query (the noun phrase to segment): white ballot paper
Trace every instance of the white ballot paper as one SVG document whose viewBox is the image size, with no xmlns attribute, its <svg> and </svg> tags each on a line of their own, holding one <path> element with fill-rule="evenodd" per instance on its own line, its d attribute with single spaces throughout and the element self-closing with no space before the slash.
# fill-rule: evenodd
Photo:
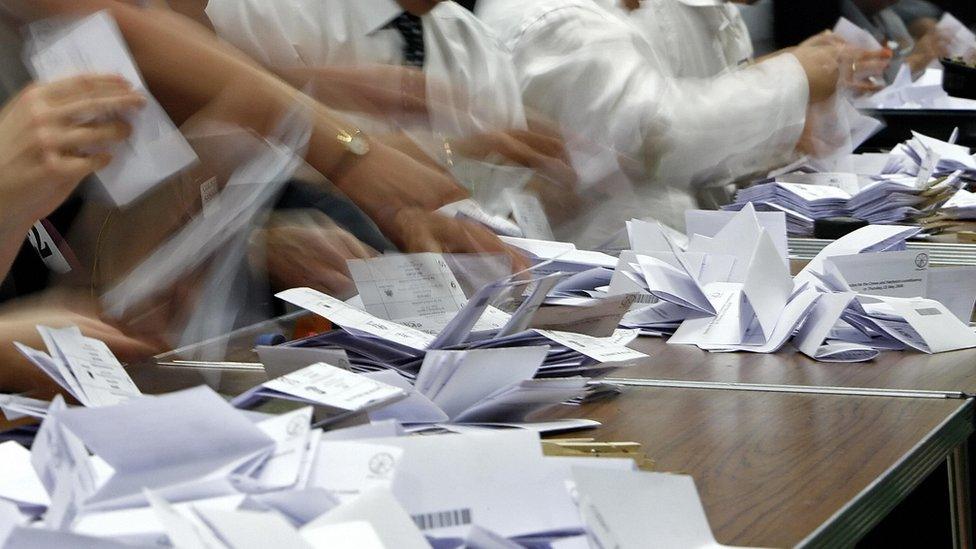
<svg viewBox="0 0 976 549">
<path fill-rule="evenodd" d="M 686 210 L 685 215 L 686 231 L 690 239 L 695 234 L 707 237 L 714 237 L 730 222 L 737 212 L 717 210 Z M 783 259 L 784 263 L 788 265 L 788 244 L 786 216 L 783 212 L 754 212 L 761 227 L 765 228 L 769 234 L 778 252 Z"/>
<path fill-rule="evenodd" d="M 542 204 L 538 196 L 533 192 L 526 190 L 505 189 L 502 194 L 512 212 L 512 216 L 525 238 L 543 240 L 554 240 L 553 232 Z"/>
<path fill-rule="evenodd" d="M 370 410 L 406 397 L 406 393 L 401 389 L 361 375 L 324 363 L 318 363 L 266 382 L 236 397 L 232 402 L 235 406 L 246 407 L 261 399 L 276 398 L 296 401 L 323 407 L 334 412 L 357 412 Z"/>
<path fill-rule="evenodd" d="M 235 493 L 231 477 L 242 472 L 249 472 L 262 463 L 275 450 L 275 442 L 208 387 L 201 387 L 159 396 L 138 398 L 116 406 L 62 410 L 51 414 L 45 422 L 54 420 L 72 435 L 77 437 L 113 470 L 110 476 L 85 503 L 87 510 L 101 510 L 146 504 L 141 490 L 148 487 L 172 502 Z"/>
<path fill-rule="evenodd" d="M 927 252 L 914 250 L 894 252 L 864 253 L 830 257 L 824 262 L 825 274 L 829 274 L 833 271 L 843 279 L 851 290 L 857 293 L 895 297 L 925 297 L 928 285 L 929 257 Z"/>
<path fill-rule="evenodd" d="M 378 543 L 362 539 L 358 535 L 342 541 L 357 540 L 355 544 L 348 545 L 348 547 L 376 547 L 406 549 L 428 549 L 430 545 L 414 521 L 387 488 L 375 487 L 364 492 L 358 497 L 346 502 L 301 528 L 301 535 L 318 547 L 332 547 L 324 544 L 332 537 L 330 529 L 341 524 L 367 523 L 378 538 Z"/>
<path fill-rule="evenodd" d="M 416 350 L 424 350 L 434 341 L 434 337 L 416 329 L 378 318 L 323 293 L 309 288 L 296 288 L 277 293 L 276 297 L 328 319 L 345 328 L 354 330 Z"/>
<path fill-rule="evenodd" d="M 85 337 L 77 327 L 59 329 L 37 326 L 38 330 L 48 349 L 49 355 L 18 343 L 14 344 L 20 352 L 84 405 L 91 407 L 112 405 L 125 402 L 142 394 L 116 358 L 104 343 L 96 339 Z"/>
<path fill-rule="evenodd" d="M 361 296 L 365 311 L 377 317 L 398 322 L 414 318 L 422 319 L 437 316 L 454 315 L 467 301 L 459 283 L 441 254 L 423 253 L 424 254 L 388 255 L 365 260 L 355 259 L 347 261 L 351 275 Z"/>
<path fill-rule="evenodd" d="M 848 234 L 824 247 L 795 278 L 795 283 L 799 285 L 806 282 L 815 282 L 816 278 L 810 271 L 821 274 L 825 274 L 825 263 L 827 259 L 836 256 L 855 254 L 863 252 L 876 252 L 885 251 L 903 242 L 920 231 L 921 227 L 891 225 L 868 225 Z"/>
<path fill-rule="evenodd" d="M 507 537 L 582 527 L 579 515 L 566 490 L 565 478 L 553 478 L 553 468 L 543 457 L 538 434 L 526 431 L 507 431 L 435 436 L 405 437 L 371 440 L 377 444 L 396 446 L 404 450 L 393 485 L 393 494 L 424 533 L 439 537 L 463 536 L 467 528 L 474 523 Z"/>
<path fill-rule="evenodd" d="M 39 81 L 48 82 L 84 74 L 119 74 L 147 98 L 147 106 L 129 117 L 134 132 L 128 140 L 109 149 L 113 157 L 113 163 L 96 173 L 111 200 L 118 206 L 124 206 L 139 198 L 159 183 L 179 172 L 197 160 L 195 153 L 163 109 L 148 91 L 114 20 L 106 10 L 77 21 L 69 21 L 65 23 L 41 22 L 45 30 L 35 26 L 32 43 L 28 45 L 29 63 Z"/>
<path fill-rule="evenodd" d="M 841 17 L 836 24 L 832 32 L 853 47 L 870 51 L 874 51 L 883 49 L 882 44 L 869 32 L 845 18 Z"/>
<path fill-rule="evenodd" d="M 846 342 L 824 343 L 845 310 L 856 296 L 854 292 L 822 293 L 819 300 L 794 338 L 794 344 L 802 353 L 813 359 L 824 362 L 862 362 L 871 360 L 879 354 L 878 350 L 867 346 Z"/>
<path fill-rule="evenodd" d="M 587 526 L 592 546 L 625 549 L 685 549 L 726 547 L 716 542 L 693 480 L 691 476 L 637 471 L 628 472 L 586 467 L 573 467 L 573 476 L 581 513 Z"/>
<path fill-rule="evenodd" d="M 968 325 L 963 323 L 939 302 L 921 298 L 897 298 L 878 296 L 859 296 L 858 301 L 863 305 L 879 328 L 890 336 L 914 348 L 927 353 L 936 353 L 976 347 L 976 334 Z"/>
</svg>

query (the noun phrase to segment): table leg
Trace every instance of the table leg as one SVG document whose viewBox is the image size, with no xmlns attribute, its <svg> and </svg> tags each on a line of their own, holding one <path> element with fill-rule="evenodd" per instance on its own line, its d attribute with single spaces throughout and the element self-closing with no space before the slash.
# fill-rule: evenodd
<svg viewBox="0 0 976 549">
<path fill-rule="evenodd" d="M 955 448 L 947 459 L 949 480 L 950 510 L 952 527 L 953 545 L 956 549 L 968 548 L 973 547 L 972 530 L 972 515 L 969 474 L 968 450 L 967 443 L 964 442 Z"/>
</svg>

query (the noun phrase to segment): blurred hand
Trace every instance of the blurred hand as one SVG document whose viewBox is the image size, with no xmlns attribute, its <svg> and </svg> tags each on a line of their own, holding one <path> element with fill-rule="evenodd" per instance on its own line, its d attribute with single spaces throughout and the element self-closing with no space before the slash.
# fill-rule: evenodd
<svg viewBox="0 0 976 549">
<path fill-rule="evenodd" d="M 921 38 L 917 40 L 912 53 L 907 56 L 906 61 L 909 65 L 913 73 L 918 73 L 924 70 L 931 62 L 939 59 L 948 56 L 948 49 L 951 39 L 943 34 L 937 29 L 933 28 Z"/>
<path fill-rule="evenodd" d="M 842 46 L 846 44 L 844 40 L 835 34 L 834 34 L 832 30 L 826 30 L 811 37 L 800 43 L 798 47 L 834 46 Z"/>
<path fill-rule="evenodd" d="M 480 225 L 417 208 L 406 208 L 396 213 L 394 217 L 396 225 L 400 228 L 402 239 L 396 242 L 403 253 L 418 253 L 423 252 L 446 253 L 503 254 L 511 258 L 513 272 L 524 270 L 530 265 L 527 259 L 518 252 L 505 244 L 493 233 Z"/>
<path fill-rule="evenodd" d="M 376 251 L 361 242 L 319 211 L 303 211 L 299 212 L 282 212 L 275 214 L 268 226 L 257 233 L 258 242 L 263 242 L 269 278 L 276 289 L 284 289 L 307 286 L 344 300 L 356 293 L 355 284 L 351 278 L 346 261 L 350 259 L 366 259 L 377 255 Z"/>
<path fill-rule="evenodd" d="M 828 99 L 836 93 L 840 78 L 840 62 L 842 50 L 842 46 L 830 44 L 832 45 L 818 45 L 797 47 L 791 52 L 800 62 L 808 78 L 810 93 L 810 102 L 815 103 Z"/>
<path fill-rule="evenodd" d="M 845 48 L 842 63 L 844 63 L 842 70 L 850 67 L 845 72 L 845 85 L 856 95 L 861 95 L 878 91 L 886 85 L 885 72 L 890 64 L 893 53 L 888 49 L 871 51 L 854 48 Z"/>
<path fill-rule="evenodd" d="M 29 307 L 18 306 L 12 310 L 4 310 L 0 315 L 0 362 L 5 366 L 0 372 L 0 392 L 38 392 L 35 396 L 48 396 L 57 391 L 57 386 L 50 378 L 20 354 L 13 345 L 14 340 L 40 350 L 46 350 L 44 343 L 36 329 L 37 324 L 59 329 L 76 325 L 85 336 L 103 341 L 122 362 L 132 362 L 149 357 L 162 350 L 149 342 L 130 337 L 115 327 L 90 314 L 54 305 L 40 307 L 35 304 Z"/>
<path fill-rule="evenodd" d="M 145 98 L 137 92 L 120 76 L 99 76 L 91 75 L 72 78 L 49 84 L 33 84 L 24 90 L 0 111 L 0 203 L 5 207 L 4 216 L 20 216 L 20 224 L 27 226 L 53 212 L 71 193 L 84 177 L 108 165 L 111 161 L 110 155 L 101 150 L 128 137 L 132 129 L 119 118 L 124 114 L 145 104 Z"/>
<path fill-rule="evenodd" d="M 530 130 L 509 129 L 451 141 L 452 150 L 456 153 L 473 159 L 484 159 L 493 154 L 499 155 L 514 164 L 535 170 L 539 176 L 549 180 L 566 189 L 574 189 L 578 180 L 562 141 L 558 136 L 545 134 Z"/>
</svg>

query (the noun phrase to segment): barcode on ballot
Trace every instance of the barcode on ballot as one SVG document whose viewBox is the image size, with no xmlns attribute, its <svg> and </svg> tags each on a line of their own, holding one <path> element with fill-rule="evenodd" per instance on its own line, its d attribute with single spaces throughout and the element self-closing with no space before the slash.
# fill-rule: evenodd
<svg viewBox="0 0 976 549">
<path fill-rule="evenodd" d="M 411 517 L 421 531 L 434 529 L 468 525 L 471 524 L 471 509 L 454 510 L 415 515 Z"/>
</svg>

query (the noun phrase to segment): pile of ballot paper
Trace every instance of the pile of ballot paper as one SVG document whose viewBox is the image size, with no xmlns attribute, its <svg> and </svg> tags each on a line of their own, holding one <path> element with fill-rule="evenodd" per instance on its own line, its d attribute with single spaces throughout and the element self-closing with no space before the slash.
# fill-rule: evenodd
<svg viewBox="0 0 976 549">
<path fill-rule="evenodd" d="M 729 220 L 726 212 L 701 212 L 695 215 L 714 216 L 718 222 L 728 222 L 714 235 L 691 234 L 686 247 L 672 241 L 660 225 L 632 220 L 629 225 L 633 250 L 622 254 L 607 293 L 637 292 L 645 296 L 622 320 L 624 325 L 640 329 L 643 335 L 667 336 L 669 344 L 695 345 L 708 351 L 776 352 L 792 339 L 793 346 L 813 359 L 827 361 L 860 361 L 873 359 L 881 350 L 910 349 L 931 353 L 976 346 L 976 334 L 968 325 L 976 299 L 976 284 L 967 279 L 975 274 L 972 268 L 931 268 L 926 252 L 905 251 L 905 240 L 921 231 L 918 227 L 871 225 L 858 230 L 826 246 L 795 278 L 790 276 L 786 254 L 774 244 L 773 234 L 784 240 L 782 217 L 776 226 L 748 205 Z"/>
<path fill-rule="evenodd" d="M 538 434 L 528 431 L 465 432 L 430 436 L 407 436 L 395 421 L 380 421 L 332 431 L 312 427 L 312 409 L 304 406 L 279 415 L 239 411 L 207 387 L 200 387 L 158 396 L 141 396 L 120 404 L 89 408 L 67 408 L 59 397 L 52 401 L 30 451 L 15 442 L 0 443 L 0 455 L 7 473 L 0 477 L 0 539 L 3 547 L 174 547 L 219 549 L 296 548 L 415 549 L 434 547 L 506 548 L 555 544 L 562 548 L 639 547 L 652 537 L 663 548 L 716 545 L 691 477 L 638 471 L 634 459 L 545 456 Z"/>
<path fill-rule="evenodd" d="M 461 351 L 546 347 L 547 351 L 532 378 L 594 377 L 642 358 L 643 354 L 625 347 L 637 336 L 636 330 L 617 329 L 620 319 L 630 308 L 635 296 L 623 295 L 561 307 L 558 315 L 542 306 L 550 292 L 570 275 L 564 272 L 539 274 L 554 264 L 569 265 L 571 253 L 552 262 L 542 260 L 537 269 L 488 283 L 467 298 L 444 258 L 438 254 L 388 255 L 372 259 L 350 261 L 350 270 L 361 294 L 349 304 L 311 289 L 300 288 L 278 293 L 279 298 L 330 320 L 341 329 L 289 343 L 293 347 L 338 348 L 346 352 L 354 372 L 393 370 L 410 381 L 416 380 L 427 363 L 427 355 L 432 351 L 448 350 Z M 510 314 L 491 306 L 507 294 L 522 296 L 517 308 Z M 571 267 L 577 272 L 593 266 L 587 263 Z M 615 257 L 604 263 L 616 264 Z M 583 256 L 602 255 L 588 252 Z"/>
<path fill-rule="evenodd" d="M 870 162 L 859 162 L 862 166 L 873 163 L 876 173 L 825 173 L 798 171 L 761 180 L 737 192 L 734 202 L 724 208 L 731 211 L 739 210 L 751 203 L 757 210 L 785 213 L 789 235 L 808 236 L 813 234 L 816 220 L 837 217 L 851 217 L 875 224 L 914 223 L 940 213 L 942 208 L 960 189 L 976 180 L 976 158 L 968 148 L 954 144 L 954 139 L 943 141 L 915 133 L 912 139 L 898 146 L 888 155 L 871 154 Z"/>
</svg>

